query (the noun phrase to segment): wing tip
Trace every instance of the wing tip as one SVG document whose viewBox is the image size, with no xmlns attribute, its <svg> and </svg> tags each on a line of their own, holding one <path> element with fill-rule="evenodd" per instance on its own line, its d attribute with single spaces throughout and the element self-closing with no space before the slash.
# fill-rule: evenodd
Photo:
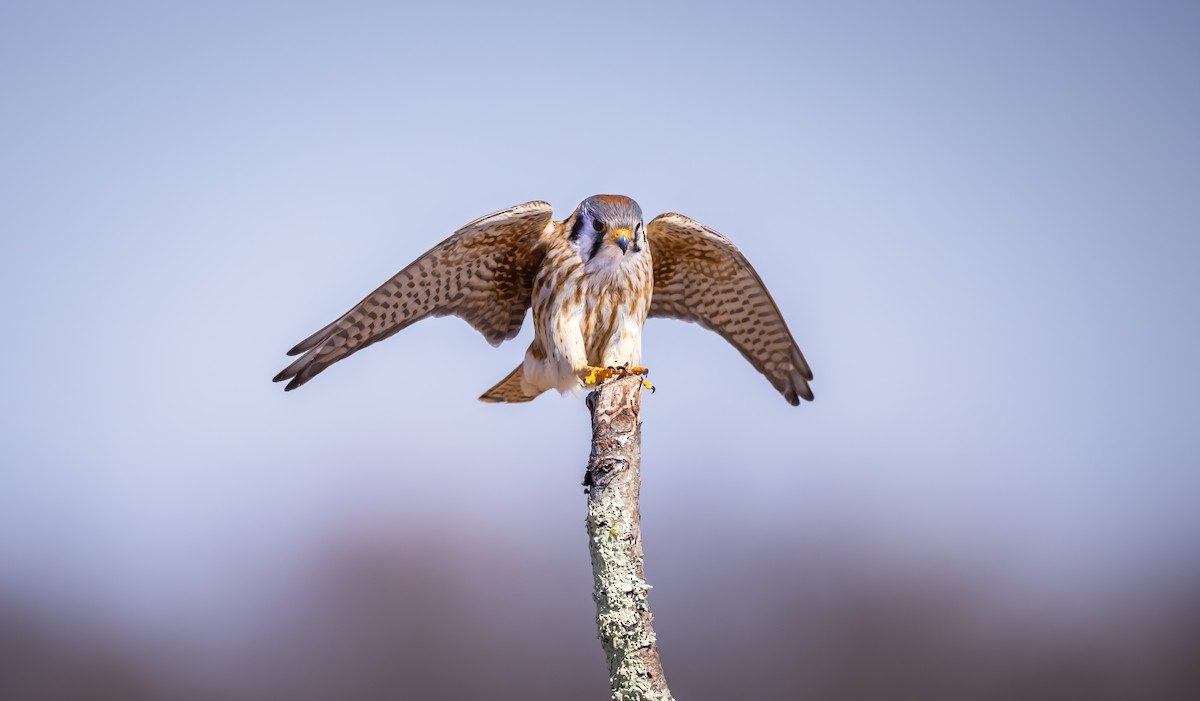
<svg viewBox="0 0 1200 701">
<path fill-rule="evenodd" d="M 785 399 L 793 406 L 798 406 L 802 404 L 801 400 L 810 401 L 814 401 L 814 394 L 807 380 L 812 378 L 807 377 L 797 368 L 797 374 L 791 376 L 782 392 Z"/>
<path fill-rule="evenodd" d="M 272 380 L 273 383 L 288 381 L 288 383 L 284 388 L 284 392 L 289 392 L 304 384 L 310 378 L 302 378 L 296 375 L 290 374 L 285 370 L 276 375 Z"/>
<path fill-rule="evenodd" d="M 790 390 L 784 393 L 785 400 L 792 406 L 799 406 L 803 404 L 803 400 L 811 402 L 814 398 L 812 392 L 806 388 L 799 390 Z"/>
<path fill-rule="evenodd" d="M 314 376 L 315 372 L 306 372 L 312 365 L 312 356 L 306 355 L 291 363 L 272 378 L 273 383 L 289 381 L 283 390 L 288 391 L 293 390 L 302 385 Z"/>
</svg>

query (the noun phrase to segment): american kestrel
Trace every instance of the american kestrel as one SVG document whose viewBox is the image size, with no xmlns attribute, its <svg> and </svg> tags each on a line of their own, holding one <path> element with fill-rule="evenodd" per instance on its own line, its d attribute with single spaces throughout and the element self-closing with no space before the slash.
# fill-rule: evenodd
<svg viewBox="0 0 1200 701">
<path fill-rule="evenodd" d="M 681 214 L 664 213 L 643 226 L 641 208 L 630 197 L 598 194 L 584 200 L 565 221 L 552 221 L 552 206 L 542 201 L 529 202 L 472 221 L 413 262 L 343 315 L 290 350 L 287 355 L 302 355 L 274 378 L 294 390 L 337 361 L 426 317 L 452 315 L 462 317 L 495 346 L 516 336 L 530 307 L 536 334 L 521 364 L 479 399 L 490 402 L 525 402 L 550 389 L 573 392 L 617 375 L 648 373 L 641 365 L 642 328 L 647 317 L 669 317 L 698 323 L 727 339 L 792 405 L 811 399 L 811 371 L 766 288 L 743 254 L 724 236 Z"/>
</svg>

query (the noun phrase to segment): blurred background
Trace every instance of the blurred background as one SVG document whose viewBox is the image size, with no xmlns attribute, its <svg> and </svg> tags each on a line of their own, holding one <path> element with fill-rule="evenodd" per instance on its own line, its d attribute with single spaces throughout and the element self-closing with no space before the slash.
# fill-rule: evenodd
<svg viewBox="0 0 1200 701">
<path fill-rule="evenodd" d="M 287 394 L 270 381 L 291 348 L 466 221 L 523 201 L 546 198 L 564 216 L 586 195 L 611 191 L 636 197 L 648 215 L 679 210 L 730 236 L 758 267 L 815 371 L 816 402 L 793 409 L 718 336 L 678 321 L 650 321 L 644 355 L 659 391 L 645 403 L 642 510 L 649 582 L 667 677 L 679 699 L 1200 699 L 1200 446 L 1197 441 L 1200 157 L 1200 6 L 1193 2 L 722 4 L 566 4 L 48 3 L 0 6 L 0 311 L 5 327 L 0 424 L 0 698 L 5 700 L 607 699 L 606 665 L 595 635 L 581 485 L 590 426 L 581 399 L 547 395 L 526 406 L 487 406 L 474 399 L 518 363 L 532 331 L 495 350 L 459 319 L 424 321 Z"/>
</svg>

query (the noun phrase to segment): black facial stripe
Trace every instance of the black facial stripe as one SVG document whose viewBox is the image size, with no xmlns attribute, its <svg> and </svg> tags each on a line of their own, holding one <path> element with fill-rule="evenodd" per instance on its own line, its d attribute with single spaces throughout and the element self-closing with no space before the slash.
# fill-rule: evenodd
<svg viewBox="0 0 1200 701">
<path fill-rule="evenodd" d="M 569 236 L 569 241 L 574 241 L 578 239 L 583 226 L 583 216 L 577 217 L 572 226 Z"/>
<path fill-rule="evenodd" d="M 603 237 L 597 237 L 589 255 L 589 259 L 595 257 L 598 253 L 605 240 Z"/>
</svg>

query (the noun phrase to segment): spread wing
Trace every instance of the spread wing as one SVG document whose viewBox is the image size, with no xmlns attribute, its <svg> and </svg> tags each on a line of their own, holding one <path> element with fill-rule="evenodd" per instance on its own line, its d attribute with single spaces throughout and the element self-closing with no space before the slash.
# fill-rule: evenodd
<svg viewBox="0 0 1200 701">
<path fill-rule="evenodd" d="M 292 348 L 287 355 L 303 354 L 275 377 L 274 382 L 289 380 L 286 390 L 297 388 L 332 364 L 427 317 L 453 315 L 463 318 L 495 345 L 517 336 L 530 302 L 533 279 L 544 255 L 543 233 L 552 218 L 552 207 L 545 202 L 533 201 L 470 222 L 410 264 L 342 316 Z"/>
<path fill-rule="evenodd" d="M 716 332 L 728 341 L 795 406 L 802 399 L 813 400 L 809 382 L 813 377 L 779 310 L 760 278 L 740 251 L 724 236 L 683 215 L 666 212 L 647 224 L 646 231 L 653 260 L 654 287 L 649 316 L 674 318 L 697 323 Z"/>
</svg>

